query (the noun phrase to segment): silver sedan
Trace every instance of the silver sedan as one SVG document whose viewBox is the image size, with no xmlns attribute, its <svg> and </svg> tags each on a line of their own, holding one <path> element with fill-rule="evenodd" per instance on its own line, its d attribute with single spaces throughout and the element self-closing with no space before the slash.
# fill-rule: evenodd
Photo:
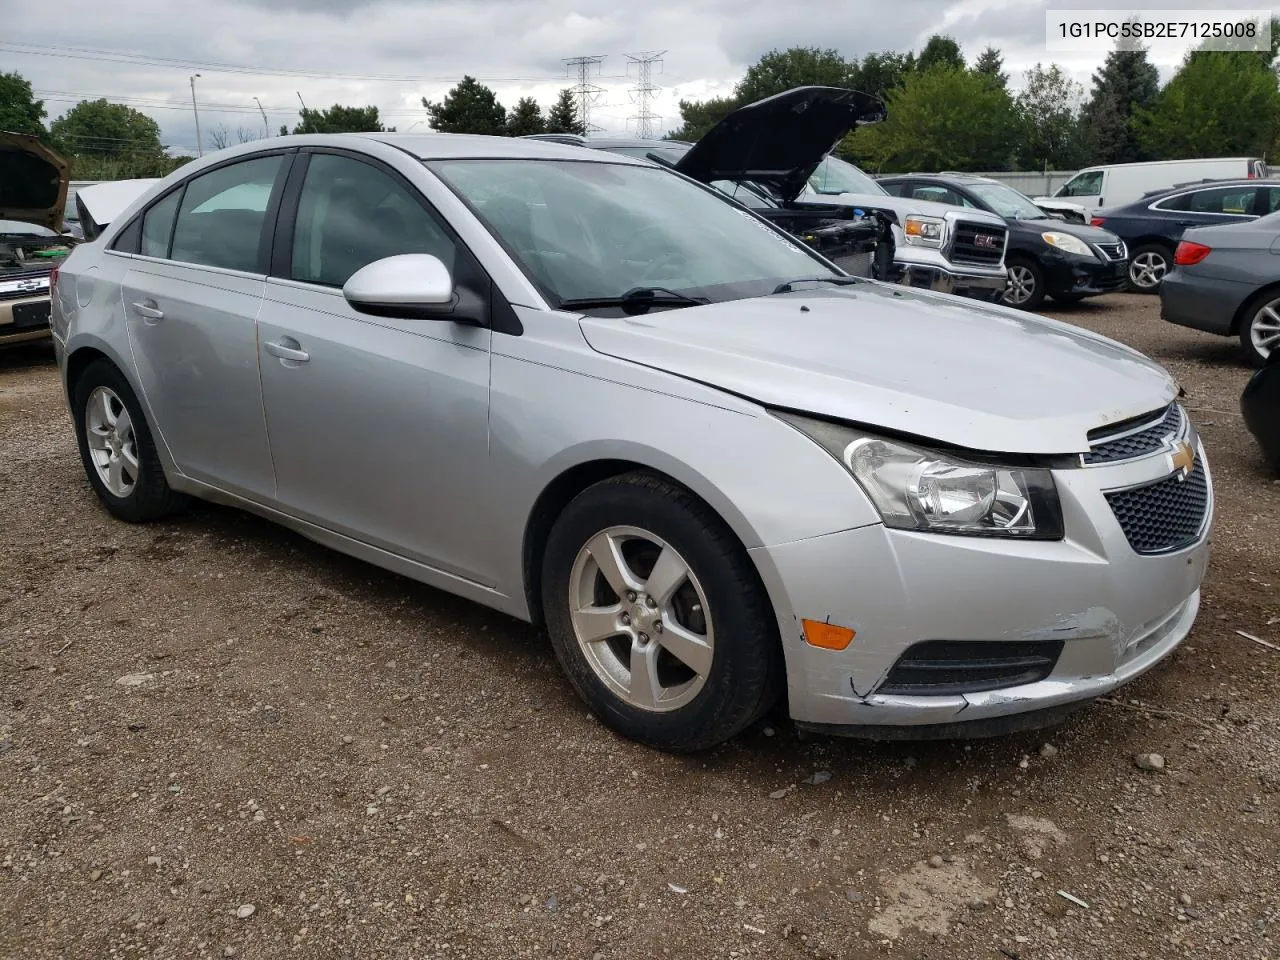
<svg viewBox="0 0 1280 960">
<path fill-rule="evenodd" d="M 161 181 L 68 259 L 53 280 L 55 345 L 88 481 L 111 514 L 133 523 L 168 516 L 193 496 L 246 508 L 336 549 L 543 626 L 572 685 L 606 725 L 664 750 L 699 750 L 732 736 L 780 704 L 807 728 L 873 736 L 982 734 L 1047 722 L 1153 667 L 1185 638 L 1197 613 L 1214 503 L 1205 454 L 1166 371 L 1127 347 L 1069 326 L 988 304 L 847 277 L 797 240 L 711 189 L 645 161 L 522 139 L 381 134 L 279 138 L 208 155 Z"/>
</svg>

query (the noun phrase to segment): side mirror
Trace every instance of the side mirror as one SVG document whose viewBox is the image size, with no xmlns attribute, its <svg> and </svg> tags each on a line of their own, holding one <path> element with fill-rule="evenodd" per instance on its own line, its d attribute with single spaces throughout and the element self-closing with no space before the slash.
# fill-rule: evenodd
<svg viewBox="0 0 1280 960">
<path fill-rule="evenodd" d="M 381 259 L 368 264 L 353 273 L 343 286 L 343 296 L 355 310 L 372 315 L 405 318 L 426 318 L 449 319 L 458 300 L 449 270 L 439 258 L 426 254 L 402 254 Z"/>
</svg>

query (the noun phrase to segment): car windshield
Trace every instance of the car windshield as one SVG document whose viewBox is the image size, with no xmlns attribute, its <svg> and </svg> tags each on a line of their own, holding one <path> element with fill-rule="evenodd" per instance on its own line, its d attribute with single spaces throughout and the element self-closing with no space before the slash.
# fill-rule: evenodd
<svg viewBox="0 0 1280 960">
<path fill-rule="evenodd" d="M 817 192 L 823 194 L 836 194 L 845 193 L 879 195 L 887 195 L 887 191 L 873 179 L 855 166 L 837 158 L 828 156 L 819 165 L 809 179 L 810 186 Z"/>
<path fill-rule="evenodd" d="M 1004 184 L 996 183 L 973 183 L 967 185 L 969 190 L 1001 216 L 1011 219 L 1024 219 L 1029 220 L 1048 219 L 1048 215 L 1025 195 Z"/>
<path fill-rule="evenodd" d="M 724 198 L 660 168 L 622 163 L 529 159 L 462 159 L 434 161 L 427 165 L 468 203 L 552 303 L 618 297 L 637 288 L 663 288 L 683 295 L 719 301 L 766 295 L 785 280 L 816 276 L 840 276 L 804 247 Z"/>
</svg>

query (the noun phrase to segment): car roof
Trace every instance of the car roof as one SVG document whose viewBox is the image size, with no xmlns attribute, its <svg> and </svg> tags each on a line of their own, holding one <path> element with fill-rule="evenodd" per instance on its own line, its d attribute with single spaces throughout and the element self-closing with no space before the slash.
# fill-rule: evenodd
<svg viewBox="0 0 1280 960">
<path fill-rule="evenodd" d="M 402 150 L 422 160 L 466 158 L 471 159 L 558 159 L 587 160 L 594 162 L 626 162 L 630 159 L 614 154 L 584 153 L 581 147 L 548 139 L 442 133 L 410 134 L 405 133 L 367 133 L 363 134 L 335 134 L 328 137 L 337 143 L 350 143 L 349 137 L 356 136 L 377 140 Z"/>
<path fill-rule="evenodd" d="M 913 179 L 928 180 L 957 184 L 998 183 L 996 179 L 973 174 L 955 173 L 914 173 L 900 174 L 876 178 L 883 181 L 891 181 L 909 178 Z"/>
</svg>

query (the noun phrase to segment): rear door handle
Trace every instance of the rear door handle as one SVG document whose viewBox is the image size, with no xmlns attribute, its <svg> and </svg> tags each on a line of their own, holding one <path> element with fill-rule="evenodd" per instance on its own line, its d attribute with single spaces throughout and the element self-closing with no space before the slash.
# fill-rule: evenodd
<svg viewBox="0 0 1280 960">
<path fill-rule="evenodd" d="M 154 300 L 132 302 L 132 306 L 138 315 L 150 321 L 158 321 L 164 318 L 164 314 L 162 310 L 157 307 Z"/>
<path fill-rule="evenodd" d="M 302 363 L 310 360 L 308 353 L 300 349 L 300 344 L 291 337 L 284 337 L 281 342 L 275 342 L 269 341 L 264 344 L 266 351 L 272 355 L 281 359 Z"/>
</svg>

